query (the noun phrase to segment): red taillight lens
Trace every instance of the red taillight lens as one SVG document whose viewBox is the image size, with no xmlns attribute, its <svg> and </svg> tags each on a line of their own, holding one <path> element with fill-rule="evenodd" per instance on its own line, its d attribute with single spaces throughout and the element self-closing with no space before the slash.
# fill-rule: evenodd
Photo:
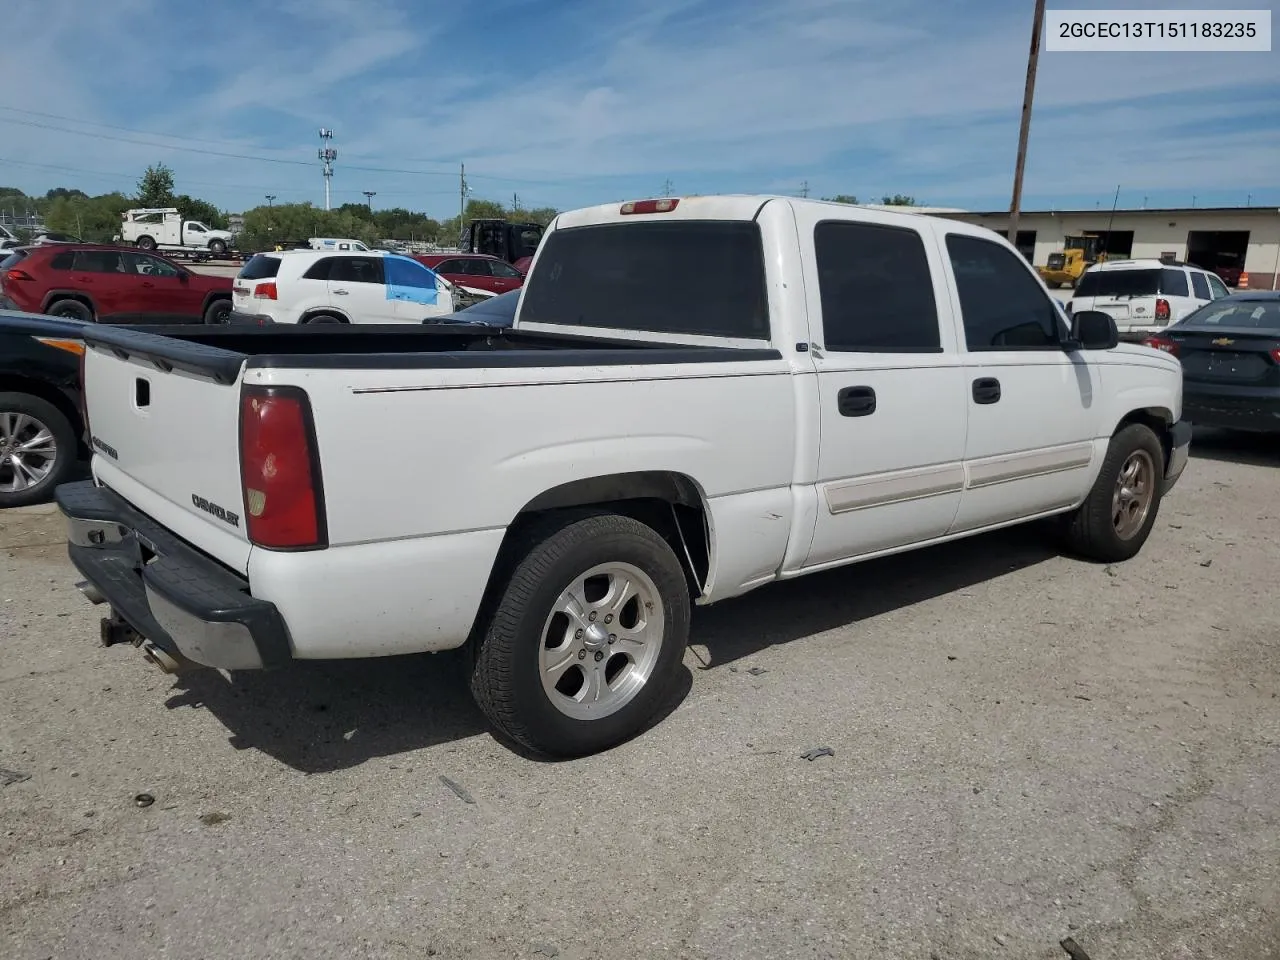
<svg viewBox="0 0 1280 960">
<path fill-rule="evenodd" d="M 295 387 L 244 387 L 241 399 L 240 434 L 241 477 L 245 508 L 246 526 L 250 541 L 259 546 L 276 549 L 298 549 L 319 548 L 327 545 L 321 477 L 310 404 L 305 391 Z"/>
<path fill-rule="evenodd" d="M 1163 337 L 1157 336 L 1144 339 L 1143 345 L 1175 355 L 1178 353 L 1178 346 L 1173 340 Z"/>
<path fill-rule="evenodd" d="M 259 299 L 264 299 L 277 300 L 277 284 L 273 281 L 258 284 L 254 290 L 253 297 Z"/>
<path fill-rule="evenodd" d="M 10 282 L 25 281 L 30 282 L 34 281 L 34 277 L 25 271 L 17 268 L 13 268 L 5 272 L 4 279 L 6 283 Z"/>
<path fill-rule="evenodd" d="M 675 198 L 644 200 L 624 203 L 620 209 L 621 215 L 661 213 L 673 211 L 678 206 L 679 200 Z"/>
<path fill-rule="evenodd" d="M 1271 357 L 1276 363 L 1280 364 L 1280 349 L 1275 349 L 1271 351 Z"/>
<path fill-rule="evenodd" d="M 1164 299 L 1156 299 L 1155 316 L 1157 320 L 1168 321 L 1171 316 L 1171 311 L 1169 302 Z"/>
</svg>

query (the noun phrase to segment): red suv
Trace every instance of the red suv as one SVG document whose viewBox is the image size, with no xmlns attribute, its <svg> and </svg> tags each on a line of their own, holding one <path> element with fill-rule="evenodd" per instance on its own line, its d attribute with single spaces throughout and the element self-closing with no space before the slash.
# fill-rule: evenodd
<svg viewBox="0 0 1280 960">
<path fill-rule="evenodd" d="M 51 244 L 13 249 L 0 262 L 0 307 L 82 320 L 118 323 L 223 323 L 231 309 L 232 278 L 196 274 L 163 257 L 131 249 L 85 244 Z"/>
<path fill-rule="evenodd" d="M 480 254 L 439 254 L 435 255 L 416 255 L 412 258 L 423 264 L 455 285 L 491 294 L 501 294 L 520 287 L 525 279 L 524 273 L 497 257 Z"/>
</svg>

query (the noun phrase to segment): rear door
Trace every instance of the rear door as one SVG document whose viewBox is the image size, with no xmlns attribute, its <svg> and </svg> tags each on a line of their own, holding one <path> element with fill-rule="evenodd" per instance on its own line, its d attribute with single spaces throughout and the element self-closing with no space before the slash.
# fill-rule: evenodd
<svg viewBox="0 0 1280 960">
<path fill-rule="evenodd" d="M 97 319 L 107 322 L 135 322 L 147 316 L 141 290 L 134 279 L 127 273 L 122 251 L 104 249 L 76 250 L 70 273 L 72 287 L 88 294 L 95 307 Z"/>
<path fill-rule="evenodd" d="M 342 310 L 353 323 L 379 324 L 397 322 L 398 318 L 394 301 L 388 297 L 382 257 L 343 255 L 330 258 L 327 285 L 332 305 Z"/>
<path fill-rule="evenodd" d="M 523 275 L 511 265 L 499 260 L 488 260 L 484 262 L 489 273 L 489 289 L 496 293 L 504 293 L 517 288 L 523 284 Z"/>
<path fill-rule="evenodd" d="M 939 254 L 927 227 L 904 227 L 895 222 L 855 222 L 826 218 L 822 209 L 798 208 L 796 216 L 806 260 L 804 271 L 810 317 L 822 317 L 821 341 L 811 352 L 817 373 L 820 413 L 817 520 L 805 566 L 818 566 L 943 536 L 951 525 L 961 501 L 965 428 L 964 374 L 948 303 Z"/>
</svg>

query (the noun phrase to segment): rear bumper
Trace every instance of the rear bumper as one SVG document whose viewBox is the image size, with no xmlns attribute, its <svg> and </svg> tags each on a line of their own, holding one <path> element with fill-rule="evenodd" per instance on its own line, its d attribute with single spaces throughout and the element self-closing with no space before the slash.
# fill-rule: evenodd
<svg viewBox="0 0 1280 960">
<path fill-rule="evenodd" d="M 1183 419 L 1173 424 L 1170 430 L 1171 447 L 1169 459 L 1165 471 L 1162 493 L 1168 493 L 1176 484 L 1186 467 L 1189 457 L 1189 449 L 1192 437 L 1192 425 L 1189 420 Z"/>
<path fill-rule="evenodd" d="M 230 324 L 253 325 L 269 325 L 275 322 L 273 318 L 268 315 L 262 314 L 247 314 L 233 309 L 227 316 L 226 322 Z"/>
<path fill-rule="evenodd" d="M 1263 391 L 1224 386 L 1211 393 L 1201 393 L 1190 390 L 1191 385 L 1184 382 L 1183 410 L 1186 416 L 1200 426 L 1261 432 L 1280 432 L 1280 392 L 1274 389 Z"/>
<path fill-rule="evenodd" d="M 246 581 L 182 541 L 108 489 L 97 486 L 90 480 L 58 486 L 54 497 L 68 524 L 68 553 L 74 565 L 120 617 L 142 636 L 167 652 L 208 667 L 235 670 L 277 666 L 292 659 L 289 635 L 276 606 L 250 596 Z"/>
</svg>

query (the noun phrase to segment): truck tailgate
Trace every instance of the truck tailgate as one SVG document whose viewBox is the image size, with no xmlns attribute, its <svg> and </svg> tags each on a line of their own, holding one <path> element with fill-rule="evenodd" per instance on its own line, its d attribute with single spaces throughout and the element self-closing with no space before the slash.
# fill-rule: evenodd
<svg viewBox="0 0 1280 960">
<path fill-rule="evenodd" d="M 96 478 L 183 539 L 237 571 L 246 572 L 251 547 L 245 528 L 239 465 L 239 376 L 234 355 L 222 350 L 221 373 L 147 356 L 145 350 L 129 350 L 97 342 L 91 333 L 86 338 L 84 385 Z M 103 332 L 112 341 L 125 331 Z"/>
</svg>

